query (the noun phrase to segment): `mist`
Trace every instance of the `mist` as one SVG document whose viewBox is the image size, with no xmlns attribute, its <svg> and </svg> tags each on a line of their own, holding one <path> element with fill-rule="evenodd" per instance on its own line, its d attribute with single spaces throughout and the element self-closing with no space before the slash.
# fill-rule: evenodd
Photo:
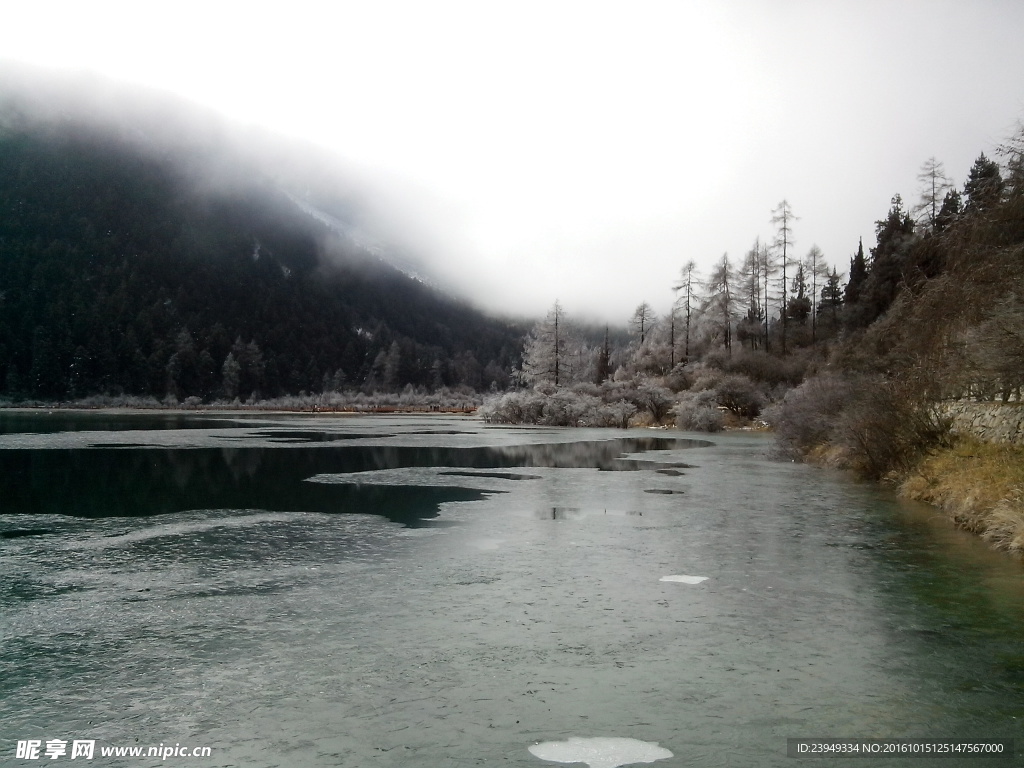
<svg viewBox="0 0 1024 768">
<path fill-rule="evenodd" d="M 163 11 L 157 39 L 128 33 L 161 12 L 104 5 L 67 11 L 63 34 L 40 9 L 18 9 L 0 37 L 0 48 L 12 62 L 32 62 L 54 72 L 142 85 L 208 109 L 196 122 L 164 112 L 172 139 L 213 127 L 287 183 L 310 177 L 309 196 L 320 195 L 359 232 L 442 288 L 494 313 L 539 316 L 558 298 L 570 314 L 622 324 L 639 301 L 667 310 L 680 266 L 692 257 L 704 271 L 726 251 L 737 262 L 757 237 L 771 239 L 770 211 L 784 198 L 793 205 L 797 253 L 818 244 L 828 262 L 845 271 L 860 238 L 871 248 L 875 221 L 884 217 L 894 193 L 916 202 L 919 166 L 934 155 L 959 186 L 979 152 L 991 153 L 1024 113 L 1024 53 L 1017 42 L 1024 31 L 1024 7 L 1004 2 L 734 3 L 645 3 L 631 8 L 522 4 L 510 9 L 445 2 L 427 7 L 297 6 L 287 15 L 210 8 L 199 28 L 188 10 Z M 114 116 L 121 102 L 95 96 L 88 107 Z"/>
</svg>

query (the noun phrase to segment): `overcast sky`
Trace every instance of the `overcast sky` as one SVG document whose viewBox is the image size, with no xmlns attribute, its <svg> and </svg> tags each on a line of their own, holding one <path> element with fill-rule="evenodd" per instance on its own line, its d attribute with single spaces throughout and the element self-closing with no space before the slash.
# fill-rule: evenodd
<svg viewBox="0 0 1024 768">
<path fill-rule="evenodd" d="M 916 201 L 920 165 L 934 155 L 959 186 L 981 150 L 990 155 L 1024 115 L 1024 2 L 1013 0 L 802 2 L 556 2 L 384 2 L 90 2 L 5 3 L 0 31 L 0 56 L 58 69 L 87 70 L 183 95 L 230 117 L 323 144 L 376 181 L 394 217 L 396 238 L 417 243 L 433 272 L 487 308 L 521 314 L 542 314 L 558 297 L 567 313 L 623 322 L 640 301 L 667 310 L 681 265 L 691 257 L 705 268 L 726 252 L 738 262 L 757 236 L 771 238 L 771 210 L 785 197 L 799 218 L 793 230 L 800 254 L 815 244 L 844 272 L 861 235 L 872 246 L 874 221 L 884 216 L 894 193 Z"/>
</svg>

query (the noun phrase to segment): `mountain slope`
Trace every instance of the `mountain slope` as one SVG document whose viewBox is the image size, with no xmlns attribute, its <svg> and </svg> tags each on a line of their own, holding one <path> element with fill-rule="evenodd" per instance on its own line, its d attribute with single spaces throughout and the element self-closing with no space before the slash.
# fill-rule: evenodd
<svg viewBox="0 0 1024 768">
<path fill-rule="evenodd" d="M 356 239 L 342 236 L 333 211 L 331 226 L 309 213 L 314 204 L 302 205 L 261 167 L 211 141 L 191 146 L 148 141 L 144 129 L 127 130 L 65 116 L 49 120 L 27 118 L 7 100 L 0 109 L 0 394 L 57 399 L 99 392 L 205 397 L 289 394 L 343 385 L 395 389 L 411 384 L 421 386 L 503 384 L 517 359 L 521 329 L 493 319 L 402 273 Z"/>
</svg>

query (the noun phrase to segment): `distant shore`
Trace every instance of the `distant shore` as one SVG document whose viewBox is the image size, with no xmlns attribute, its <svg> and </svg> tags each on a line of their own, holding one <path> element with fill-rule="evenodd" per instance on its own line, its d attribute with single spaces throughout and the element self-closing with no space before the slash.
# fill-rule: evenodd
<svg viewBox="0 0 1024 768">
<path fill-rule="evenodd" d="M 72 401 L 0 401 L 0 411 L 15 411 L 36 412 L 50 410 L 75 411 L 142 412 L 168 412 L 199 413 L 220 411 L 229 412 L 334 413 L 340 414 L 381 413 L 437 413 L 460 414 L 474 413 L 484 400 L 478 393 L 442 390 L 432 394 L 406 393 L 365 395 L 361 393 L 302 395 L 263 399 L 203 402 L 197 398 L 189 398 L 183 401 L 131 396 L 94 396 Z"/>
</svg>

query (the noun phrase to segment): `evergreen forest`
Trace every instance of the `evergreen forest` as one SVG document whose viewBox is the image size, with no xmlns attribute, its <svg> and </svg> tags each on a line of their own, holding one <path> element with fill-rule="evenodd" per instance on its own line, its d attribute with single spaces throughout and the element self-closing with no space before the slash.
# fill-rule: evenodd
<svg viewBox="0 0 1024 768">
<path fill-rule="evenodd" d="M 489 317 L 396 268 L 376 250 L 347 239 L 296 202 L 295 194 L 255 165 L 180 141 L 177 145 L 138 139 L 139 125 L 117 127 L 73 115 L 44 121 L 17 109 L 17 99 L 0 100 L 0 395 L 9 401 L 60 401 L 97 394 L 146 396 L 168 401 L 254 400 L 288 394 L 351 390 L 363 392 L 433 391 L 449 388 L 466 392 L 505 387 L 519 360 L 522 327 Z"/>
</svg>

